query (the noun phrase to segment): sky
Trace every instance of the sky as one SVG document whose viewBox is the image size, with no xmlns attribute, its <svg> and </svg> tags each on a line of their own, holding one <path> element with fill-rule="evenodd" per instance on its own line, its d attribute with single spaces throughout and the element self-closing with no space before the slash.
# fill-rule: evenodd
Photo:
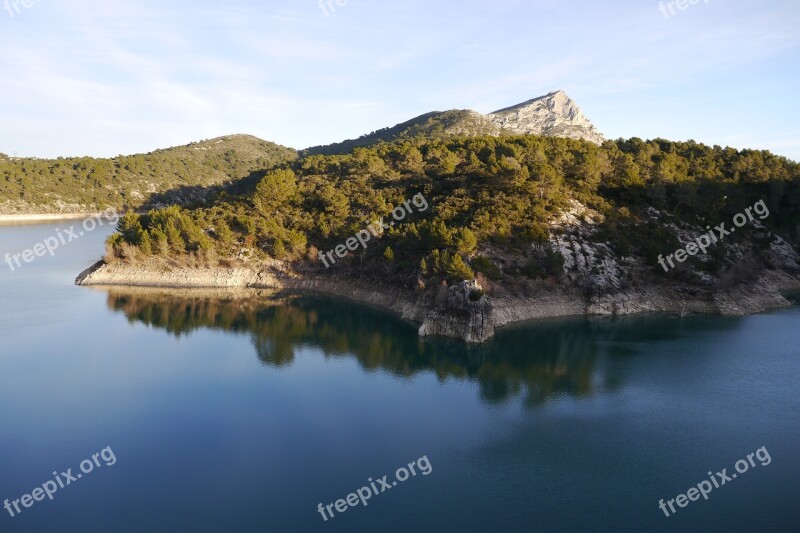
<svg viewBox="0 0 800 533">
<path fill-rule="evenodd" d="M 578 1 L 562 0 L 281 0 L 212 2 L 204 0 L 24 0 L 7 0 L 0 8 L 0 153 L 40 157 L 134 154 L 235 133 L 245 133 L 297 149 L 353 138 L 434 110 L 471 109 L 488 113 L 562 88 L 607 138 L 663 138 L 769 150 L 800 162 L 800 0 L 682 0 L 681 5 L 653 0 Z"/>
</svg>

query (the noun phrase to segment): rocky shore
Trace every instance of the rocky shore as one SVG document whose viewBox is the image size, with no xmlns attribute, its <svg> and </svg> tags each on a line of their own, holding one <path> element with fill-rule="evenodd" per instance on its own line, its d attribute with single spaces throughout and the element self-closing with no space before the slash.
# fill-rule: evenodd
<svg viewBox="0 0 800 533">
<path fill-rule="evenodd" d="M 418 326 L 420 336 L 446 336 L 472 343 L 484 342 L 492 337 L 497 329 L 512 324 L 544 318 L 583 315 L 625 315 L 638 313 L 663 312 L 683 315 L 702 313 L 740 316 L 790 306 L 783 292 L 800 290 L 800 280 L 779 270 L 765 271 L 753 282 L 726 290 L 698 291 L 679 285 L 641 287 L 599 296 L 587 297 L 576 289 L 561 285 L 536 284 L 521 294 L 501 289 L 488 296 L 476 282 L 467 282 L 441 290 L 434 298 L 429 290 L 417 292 L 386 283 L 361 281 L 316 273 L 298 273 L 286 264 L 276 261 L 253 266 L 181 267 L 164 264 L 131 264 L 120 262 L 110 264 L 100 261 L 79 275 L 75 284 L 85 286 L 113 286 L 174 288 L 302 290 L 337 296 L 390 311 L 399 317 Z"/>
<path fill-rule="evenodd" d="M 79 213 L 28 213 L 6 214 L 0 214 L 0 224 L 25 224 L 43 222 L 55 222 L 65 220 L 75 220 L 98 217 L 104 214 L 100 212 L 83 212 Z"/>
</svg>

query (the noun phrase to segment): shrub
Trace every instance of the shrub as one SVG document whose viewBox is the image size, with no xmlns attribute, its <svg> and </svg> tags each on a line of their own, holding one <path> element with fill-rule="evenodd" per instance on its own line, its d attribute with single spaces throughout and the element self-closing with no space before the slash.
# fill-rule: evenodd
<svg viewBox="0 0 800 533">
<path fill-rule="evenodd" d="M 474 279 L 475 275 L 473 270 L 467 265 L 459 254 L 453 254 L 448 262 L 445 269 L 448 276 L 456 281 L 470 280 Z"/>
<path fill-rule="evenodd" d="M 472 266 L 475 271 L 485 274 L 490 280 L 498 280 L 502 277 L 502 273 L 501 269 L 485 256 L 478 256 L 472 260 Z"/>
<path fill-rule="evenodd" d="M 470 291 L 469 296 L 469 300 L 475 302 L 479 301 L 484 295 L 484 291 L 476 289 L 474 289 Z"/>
<path fill-rule="evenodd" d="M 478 246 L 478 242 L 477 237 L 474 232 L 467 228 L 459 228 L 455 234 L 455 243 L 458 253 L 467 256 L 474 254 L 477 250 Z"/>
<path fill-rule="evenodd" d="M 546 278 L 552 276 L 560 277 L 563 273 L 564 265 L 564 257 L 557 249 L 550 245 L 538 247 L 534 250 L 533 255 L 523 267 L 523 272 L 528 276 L 535 279 Z"/>
</svg>

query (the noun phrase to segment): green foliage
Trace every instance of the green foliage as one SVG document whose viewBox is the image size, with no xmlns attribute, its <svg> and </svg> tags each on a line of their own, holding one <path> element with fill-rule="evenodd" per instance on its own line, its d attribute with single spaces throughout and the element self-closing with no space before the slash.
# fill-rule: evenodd
<svg viewBox="0 0 800 533">
<path fill-rule="evenodd" d="M 287 256 L 287 252 L 286 248 L 284 244 L 281 240 L 277 240 L 273 243 L 271 252 L 273 257 L 277 259 L 283 259 Z"/>
<path fill-rule="evenodd" d="M 219 242 L 224 245 L 231 244 L 234 238 L 234 235 L 230 228 L 229 224 L 224 220 L 216 220 L 216 225 L 214 233 Z"/>
<path fill-rule="evenodd" d="M 295 173 L 289 169 L 280 169 L 268 172 L 264 178 L 260 181 L 253 196 L 253 201 L 257 209 L 265 216 L 272 216 L 291 199 L 297 194 L 297 179 Z"/>
<path fill-rule="evenodd" d="M 474 279 L 475 275 L 473 270 L 467 265 L 459 254 L 455 254 L 446 250 L 444 251 L 434 250 L 423 260 L 424 264 L 422 270 L 424 275 L 437 276 L 443 276 L 453 281 L 457 282 Z"/>
<path fill-rule="evenodd" d="M 89 157 L 48 159 L 22 158 L 0 158 L 0 204 L 5 212 L 45 212 L 101 210 L 111 206 L 121 210 L 139 209 L 156 195 L 158 203 L 171 203 L 190 204 L 200 199 L 206 200 L 222 190 L 222 186 L 228 182 L 246 177 L 253 172 L 293 160 L 298 156 L 296 151 L 248 136 L 232 136 L 139 155 L 121 156 L 111 159 L 97 159 Z"/>
<path fill-rule="evenodd" d="M 170 251 L 177 254 L 183 254 L 186 250 L 186 243 L 181 235 L 180 231 L 175 226 L 173 222 L 169 221 L 166 226 L 165 233 L 166 233 Z"/>
<path fill-rule="evenodd" d="M 116 228 L 117 232 L 119 232 L 124 240 L 132 244 L 140 245 L 140 240 L 143 229 L 138 216 L 133 212 L 127 212 L 119 221 Z"/>
<path fill-rule="evenodd" d="M 169 241 L 166 233 L 161 227 L 155 227 L 147 231 L 152 236 L 153 246 L 153 252 L 163 256 L 169 254 Z"/>
<path fill-rule="evenodd" d="M 143 254 L 148 255 L 153 255 L 153 251 L 154 251 L 152 238 L 150 236 L 149 232 L 143 231 L 139 239 L 139 248 Z"/>
<path fill-rule="evenodd" d="M 449 277 L 455 280 L 471 280 L 475 278 L 474 272 L 464 261 L 461 256 L 457 254 L 453 254 L 452 257 L 446 267 L 446 272 Z"/>
<path fill-rule="evenodd" d="M 564 267 L 564 257 L 556 248 L 550 245 L 540 245 L 535 247 L 531 257 L 526 263 L 523 270 L 526 275 L 534 279 L 552 276 L 560 277 L 563 273 Z"/>
<path fill-rule="evenodd" d="M 502 277 L 502 273 L 501 269 L 485 256 L 478 256 L 472 260 L 472 266 L 475 271 L 482 273 L 492 280 L 498 280 Z"/>
<path fill-rule="evenodd" d="M 459 228 L 455 233 L 455 245 L 458 253 L 467 256 L 474 254 L 478 248 L 478 239 L 474 232 L 467 228 Z"/>
<path fill-rule="evenodd" d="M 472 279 L 476 270 L 493 279 L 521 273 L 537 279 L 562 275 L 564 259 L 550 244 L 552 224 L 579 201 L 605 217 L 594 226 L 593 240 L 610 244 L 616 253 L 655 265 L 658 255 L 672 252 L 680 246 L 672 229 L 676 223 L 703 227 L 724 221 L 762 198 L 767 200 L 772 216 L 763 222 L 793 244 L 800 242 L 800 166 L 766 152 L 739 151 L 684 142 L 623 140 L 596 145 L 580 140 L 533 136 L 484 137 L 434 139 L 412 138 L 357 149 L 345 155 L 310 155 L 290 165 L 283 162 L 264 167 L 255 177 L 232 187 L 213 204 L 185 209 L 170 206 L 139 217 L 127 216 L 120 222 L 121 237 L 113 245 L 138 245 L 145 254 L 174 255 L 212 251 L 222 258 L 244 255 L 257 259 L 269 257 L 298 261 L 305 258 L 310 247 L 329 251 L 378 220 L 395 223 L 371 236 L 372 243 L 338 265 L 367 275 L 386 269 L 401 279 L 413 279 L 417 275 L 454 281 Z M 510 260 L 506 273 L 481 253 Z M 430 208 L 422 211 L 410 201 L 421 192 Z M 402 221 L 392 219 L 393 208 L 410 211 Z M 714 269 L 725 265 L 724 251 L 712 259 Z M 747 237 L 748 228 L 741 229 L 735 239 Z"/>
</svg>

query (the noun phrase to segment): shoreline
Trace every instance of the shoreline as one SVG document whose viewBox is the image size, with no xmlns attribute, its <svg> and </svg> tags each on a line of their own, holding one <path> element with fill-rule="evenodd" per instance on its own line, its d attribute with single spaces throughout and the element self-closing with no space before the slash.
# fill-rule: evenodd
<svg viewBox="0 0 800 533">
<path fill-rule="evenodd" d="M 107 212 L 101 212 L 71 213 L 50 213 L 28 214 L 0 214 L 0 225 L 8 225 L 52 222 L 66 220 L 77 220 L 97 217 L 105 214 Z"/>
<path fill-rule="evenodd" d="M 285 263 L 274 261 L 252 266 L 210 267 L 174 267 L 163 264 L 134 265 L 123 263 L 108 264 L 99 261 L 76 277 L 75 285 L 102 288 L 207 289 L 219 294 L 261 290 L 313 292 L 339 297 L 387 311 L 418 327 L 420 337 L 441 336 L 455 338 L 470 343 L 482 343 L 492 338 L 497 329 L 540 319 L 590 315 L 609 316 L 651 313 L 694 314 L 712 314 L 732 316 L 743 316 L 793 306 L 783 293 L 800 291 L 800 280 L 782 271 L 766 271 L 754 282 L 731 289 L 705 292 L 689 298 L 681 295 L 680 286 L 648 286 L 586 299 L 577 289 L 563 286 L 550 287 L 544 283 L 534 284 L 532 292 L 522 297 L 504 289 L 473 302 L 469 295 L 476 286 L 470 281 L 449 288 L 446 301 L 434 302 L 429 293 L 421 293 L 376 281 L 366 283 L 340 277 L 300 274 Z"/>
</svg>

